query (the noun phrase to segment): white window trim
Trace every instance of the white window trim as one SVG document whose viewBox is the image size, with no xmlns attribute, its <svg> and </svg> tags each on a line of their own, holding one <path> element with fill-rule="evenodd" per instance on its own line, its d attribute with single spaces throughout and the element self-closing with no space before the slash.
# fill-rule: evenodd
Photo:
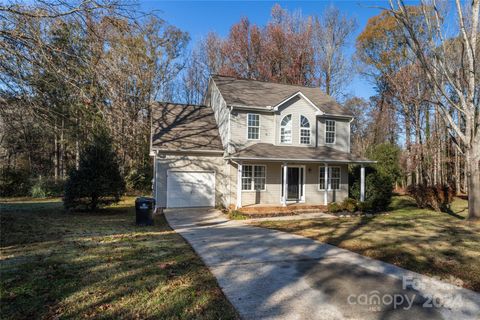
<svg viewBox="0 0 480 320">
<path fill-rule="evenodd" d="M 337 127 L 336 125 L 336 121 L 331 119 L 326 119 L 325 122 L 325 139 L 324 137 L 325 144 L 335 144 L 336 142 L 336 131 Z M 329 121 L 333 121 L 334 123 L 335 131 L 333 132 L 334 134 L 334 138 L 333 142 L 327 142 L 327 122 Z"/>
<path fill-rule="evenodd" d="M 307 116 L 301 115 L 300 114 L 299 121 L 299 139 L 298 141 L 300 145 L 312 145 L 312 138 L 311 123 Z M 303 128 L 301 122 L 302 116 L 306 118 L 309 124 L 308 130 L 309 132 L 309 143 L 302 143 L 301 139 L 302 137 L 301 135 L 302 129 L 305 130 L 307 130 L 307 128 Z"/>
<path fill-rule="evenodd" d="M 285 114 L 280 120 L 280 128 L 279 143 L 282 144 L 292 144 L 293 142 L 293 114 Z M 288 116 L 290 116 L 291 117 L 290 122 L 290 142 L 282 142 L 282 128 L 286 126 L 284 126 L 282 125 L 283 119 Z"/>
<path fill-rule="evenodd" d="M 342 171 L 340 166 L 328 166 L 329 170 L 331 168 L 338 168 L 339 170 L 339 188 L 337 189 L 332 189 L 331 186 L 331 177 L 332 176 L 328 175 L 328 181 L 327 179 L 328 187 L 327 191 L 334 191 L 341 190 Z M 320 165 L 318 168 L 318 180 L 317 187 L 318 191 L 325 191 L 325 189 L 321 188 L 320 187 L 320 179 L 324 179 L 324 175 L 321 175 L 321 169 L 319 168 L 325 168 L 325 166 L 324 165 Z"/>
<path fill-rule="evenodd" d="M 260 140 L 261 134 L 261 119 L 260 114 L 256 113 L 247 113 L 246 120 L 246 136 L 247 140 L 251 140 L 256 141 Z M 248 132 L 249 127 L 256 128 L 257 128 L 257 126 L 249 126 L 249 116 L 252 115 L 256 115 L 258 116 L 258 137 L 257 139 L 249 138 Z"/>
<path fill-rule="evenodd" d="M 242 175 L 241 180 L 242 178 L 241 184 L 242 188 L 241 189 L 242 193 L 257 192 L 263 192 L 267 191 L 267 167 L 266 165 L 256 164 L 243 164 L 242 169 Z M 255 174 L 255 166 L 259 166 L 264 167 L 265 177 L 265 189 L 255 190 L 254 186 Z M 243 173 L 246 166 L 252 166 L 252 177 L 251 188 L 253 189 L 245 190 L 243 188 Z"/>
</svg>

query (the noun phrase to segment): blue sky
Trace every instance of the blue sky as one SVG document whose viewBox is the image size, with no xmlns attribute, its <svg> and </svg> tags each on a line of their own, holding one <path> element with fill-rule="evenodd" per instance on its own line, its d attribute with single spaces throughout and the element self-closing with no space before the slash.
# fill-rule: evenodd
<svg viewBox="0 0 480 320">
<path fill-rule="evenodd" d="M 140 8 L 145 11 L 156 10 L 157 15 L 172 24 L 189 33 L 193 43 L 204 37 L 208 32 L 213 31 L 223 36 L 227 35 L 231 25 L 239 21 L 240 17 L 248 17 L 250 21 L 259 25 L 265 25 L 270 16 L 270 10 L 275 3 L 279 3 L 284 8 L 290 11 L 301 10 L 304 15 L 321 14 L 324 9 L 332 4 L 348 15 L 357 19 L 358 27 L 349 44 L 348 53 L 354 53 L 355 38 L 364 28 L 369 18 L 381 12 L 374 6 L 388 6 L 388 2 L 384 1 L 292 1 L 165 1 L 143 0 Z M 356 76 L 348 88 L 348 92 L 357 96 L 368 98 L 375 93 L 372 85 L 364 78 Z"/>
</svg>

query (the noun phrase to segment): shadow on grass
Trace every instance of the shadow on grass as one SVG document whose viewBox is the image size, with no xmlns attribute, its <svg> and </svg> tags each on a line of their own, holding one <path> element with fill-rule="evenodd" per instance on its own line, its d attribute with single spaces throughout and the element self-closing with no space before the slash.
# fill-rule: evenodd
<svg viewBox="0 0 480 320">
<path fill-rule="evenodd" d="M 461 215 L 457 214 L 463 212 L 467 209 L 460 210 L 462 211 L 455 212 L 450 208 L 445 209 L 447 210 L 441 211 L 457 219 L 461 220 L 465 220 L 465 217 Z"/>
<path fill-rule="evenodd" d="M 235 312 L 223 295 L 212 275 L 182 238 L 168 227 L 163 216 L 156 216 L 154 227 L 135 227 L 134 209 L 131 203 L 100 210 L 95 212 L 65 213 L 60 203 L 52 209 L 30 204 L 16 204 L 7 211 L 2 211 L 1 235 L 2 263 L 0 268 L 1 290 L 1 309 L 2 319 L 63 318 L 170 318 L 189 319 L 194 317 L 207 318 L 236 318 Z M 24 211 L 31 214 L 16 214 Z"/>
<path fill-rule="evenodd" d="M 426 210 L 418 209 L 413 200 L 407 197 L 395 198 L 392 204 L 396 211 L 390 212 L 390 216 L 378 216 L 344 219 L 338 219 L 326 221 L 277 222 L 264 226 L 288 232 L 292 232 L 343 248 L 420 273 L 432 276 L 438 276 L 444 279 L 453 279 L 457 282 L 462 279 L 464 287 L 480 292 L 480 267 L 475 260 L 479 253 L 478 246 L 480 239 L 480 228 L 475 225 L 466 223 L 464 217 L 459 214 L 463 208 L 452 210 L 449 215 Z"/>
</svg>

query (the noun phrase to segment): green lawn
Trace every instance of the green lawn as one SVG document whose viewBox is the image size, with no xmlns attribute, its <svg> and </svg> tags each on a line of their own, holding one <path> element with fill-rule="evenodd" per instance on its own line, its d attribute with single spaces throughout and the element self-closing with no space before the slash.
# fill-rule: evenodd
<svg viewBox="0 0 480 320">
<path fill-rule="evenodd" d="M 364 217 L 293 221 L 272 221 L 256 223 L 260 226 L 294 233 L 328 243 L 417 272 L 442 279 L 480 292 L 480 224 L 466 221 L 467 207 L 467 201 L 458 199 L 453 203 L 452 210 L 449 214 L 416 208 L 412 199 L 407 197 L 394 197 L 389 215 L 382 215 L 370 217 Z"/>
<path fill-rule="evenodd" d="M 163 216 L 156 217 L 154 227 L 135 227 L 134 219 L 133 198 L 129 198 L 115 206 L 92 213 L 64 213 L 60 200 L 29 201 L 25 199 L 1 203 L 0 304 L 1 319 L 66 318 L 125 318 L 221 319 L 239 318 L 219 288 L 213 276 L 185 241 L 168 227 Z"/>
</svg>

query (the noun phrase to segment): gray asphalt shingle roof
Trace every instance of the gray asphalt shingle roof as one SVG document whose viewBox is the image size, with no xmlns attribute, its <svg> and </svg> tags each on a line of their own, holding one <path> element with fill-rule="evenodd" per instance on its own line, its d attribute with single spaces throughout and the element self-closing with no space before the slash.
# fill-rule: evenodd
<svg viewBox="0 0 480 320">
<path fill-rule="evenodd" d="M 214 75 L 212 78 L 226 102 L 230 106 L 243 106 L 254 107 L 264 109 L 268 106 L 274 106 L 286 99 L 299 92 L 304 95 L 323 112 L 327 114 L 331 114 L 347 116 L 353 116 L 349 111 L 344 108 L 331 97 L 324 93 L 318 88 L 259 81 L 254 80 L 240 79 L 232 77 L 218 75 Z"/>
<path fill-rule="evenodd" d="M 155 103 L 152 108 L 152 147 L 159 149 L 172 151 L 187 150 L 218 151 L 222 151 L 223 149 L 217 126 L 212 109 L 205 106 L 168 103 Z"/>
<path fill-rule="evenodd" d="M 254 160 L 272 160 L 281 161 L 285 160 L 296 161 L 316 161 L 320 162 L 325 161 L 332 162 L 355 163 L 374 163 L 374 161 L 345 152 L 340 151 L 327 146 L 320 146 L 316 148 L 308 147 L 282 146 L 278 146 L 266 143 L 257 143 L 241 150 L 229 156 L 233 159 Z"/>
</svg>

